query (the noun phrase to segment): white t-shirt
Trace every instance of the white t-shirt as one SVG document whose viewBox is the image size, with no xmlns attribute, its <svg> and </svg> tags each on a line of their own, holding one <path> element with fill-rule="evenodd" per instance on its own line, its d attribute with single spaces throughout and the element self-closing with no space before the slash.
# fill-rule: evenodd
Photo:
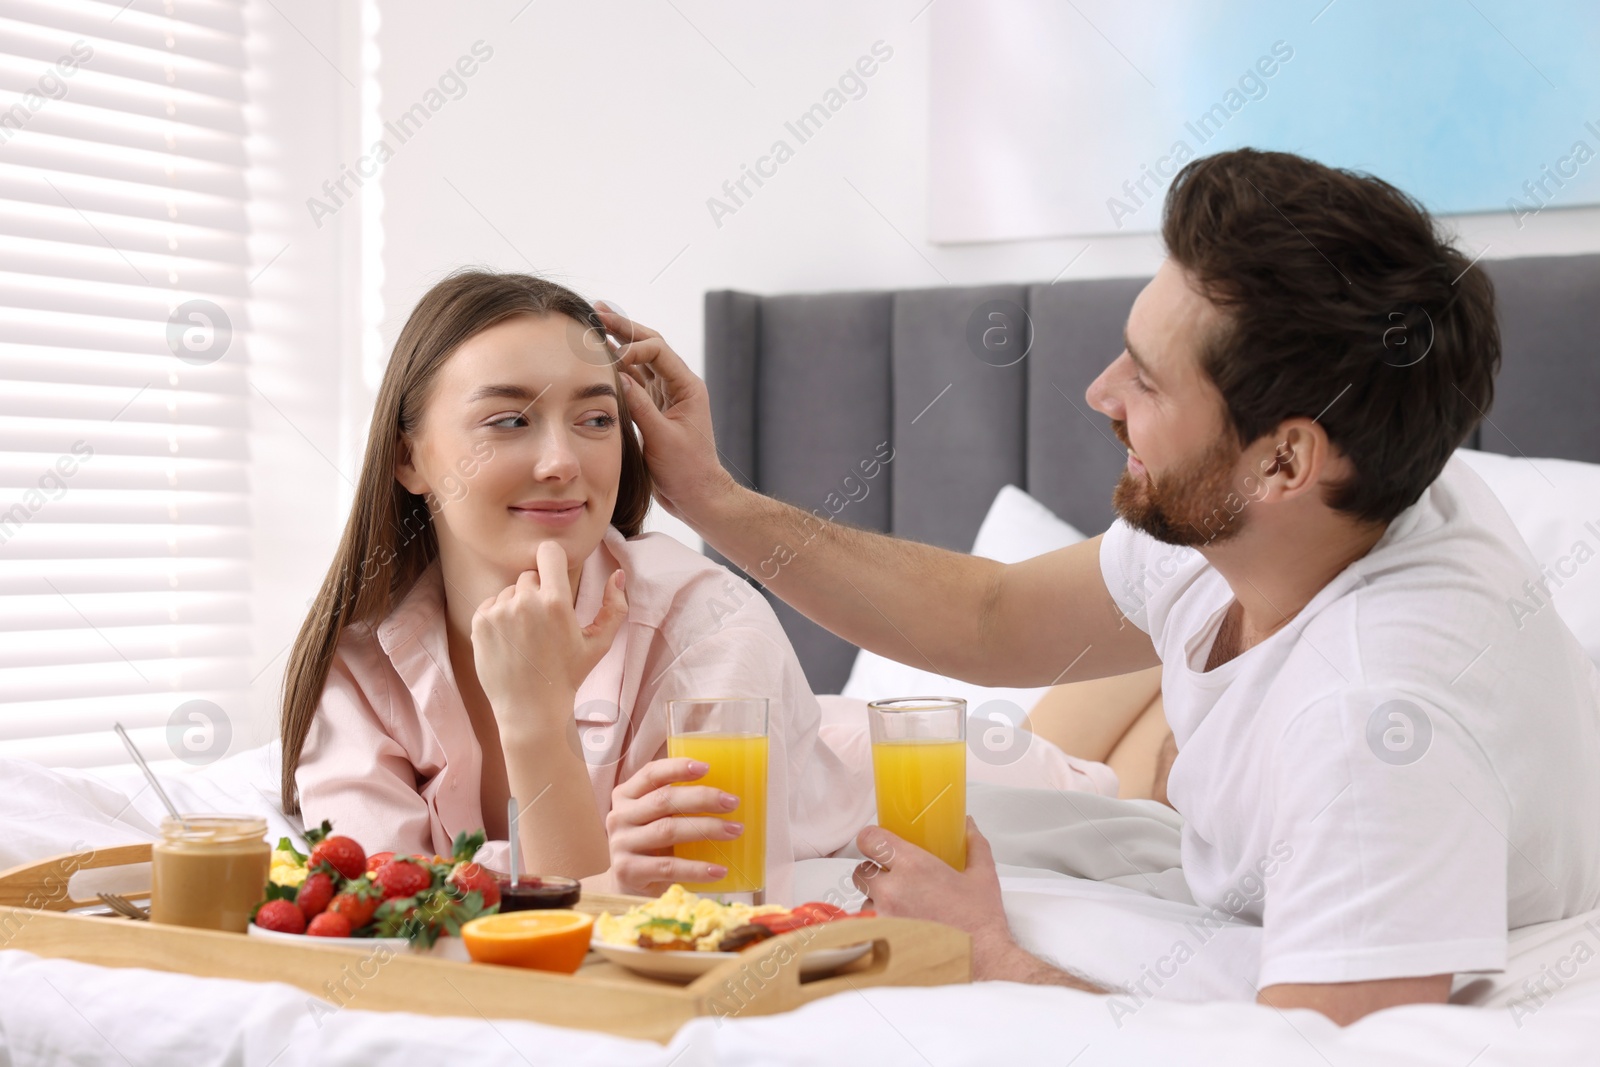
<svg viewBox="0 0 1600 1067">
<path fill-rule="evenodd" d="M 1538 569 L 1505 511 L 1476 474 L 1454 458 L 1418 502 L 1395 519 L 1373 549 L 1334 578 L 1283 629 L 1210 672 L 1203 667 L 1233 591 L 1197 551 L 1162 544 L 1119 521 L 1103 537 L 1100 566 L 1108 588 L 1130 621 L 1149 632 L 1162 661 L 1164 709 L 1180 750 L 1168 783 L 1169 800 L 1185 819 L 1181 846 L 1185 875 L 1197 902 L 1264 926 L 1259 984 L 1339 982 L 1505 969 L 1508 930 L 1600 907 L 1600 675 L 1538 587 Z"/>
</svg>

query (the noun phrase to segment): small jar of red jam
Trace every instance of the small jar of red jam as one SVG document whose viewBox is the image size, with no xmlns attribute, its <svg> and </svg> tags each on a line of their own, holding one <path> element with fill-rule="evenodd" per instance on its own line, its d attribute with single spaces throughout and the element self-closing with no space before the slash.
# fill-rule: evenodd
<svg viewBox="0 0 1600 1067">
<path fill-rule="evenodd" d="M 581 887 L 579 882 L 569 878 L 553 876 L 542 877 L 525 875 L 515 884 L 505 877 L 498 881 L 501 898 L 499 908 L 501 913 L 525 910 L 570 909 L 580 901 Z"/>
</svg>

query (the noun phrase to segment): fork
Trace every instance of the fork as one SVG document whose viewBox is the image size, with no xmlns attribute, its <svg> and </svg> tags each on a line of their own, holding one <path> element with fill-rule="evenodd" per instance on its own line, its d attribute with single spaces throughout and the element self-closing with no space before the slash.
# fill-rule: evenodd
<svg viewBox="0 0 1600 1067">
<path fill-rule="evenodd" d="M 132 920 L 141 921 L 148 921 L 150 917 L 149 910 L 118 894 L 102 892 L 97 894 L 99 899 L 117 913 Z"/>
</svg>

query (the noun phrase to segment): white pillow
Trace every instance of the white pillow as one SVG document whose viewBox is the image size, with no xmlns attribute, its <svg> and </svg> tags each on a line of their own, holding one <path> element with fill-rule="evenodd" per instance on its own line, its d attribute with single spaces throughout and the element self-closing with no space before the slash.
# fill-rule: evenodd
<svg viewBox="0 0 1600 1067">
<path fill-rule="evenodd" d="M 1015 563 L 1065 547 L 1086 539 L 1084 535 L 1024 491 L 1012 485 L 1006 485 L 999 491 L 977 534 L 971 554 L 1005 563 Z"/>
<path fill-rule="evenodd" d="M 1507 511 L 1549 584 L 1556 611 L 1572 630 L 1591 659 L 1600 664 L 1600 558 L 1600 464 L 1549 458 L 1530 459 L 1464 449 L 1455 453 L 1482 478 Z"/>
<path fill-rule="evenodd" d="M 1019 562 L 1085 540 L 1084 535 L 1019 488 L 1008 484 L 999 491 L 980 528 L 971 554 L 1007 563 Z M 1025 712 L 1031 709 L 1048 687 L 1029 689 L 989 688 L 972 685 L 890 660 L 866 650 L 860 650 L 841 695 L 863 700 L 930 695 L 960 697 L 967 700 L 969 714 L 994 701 L 1006 701 Z"/>
</svg>

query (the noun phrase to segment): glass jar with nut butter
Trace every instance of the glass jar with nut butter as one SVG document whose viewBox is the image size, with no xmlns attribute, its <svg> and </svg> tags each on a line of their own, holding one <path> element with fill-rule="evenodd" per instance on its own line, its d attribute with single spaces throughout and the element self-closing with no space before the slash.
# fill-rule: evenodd
<svg viewBox="0 0 1600 1067">
<path fill-rule="evenodd" d="M 162 838 L 152 848 L 151 918 L 153 922 L 245 933 L 252 910 L 263 897 L 270 870 L 271 849 L 266 840 L 267 825 L 265 818 L 245 815 L 190 815 L 181 820 L 168 815 L 161 823 Z"/>
</svg>

